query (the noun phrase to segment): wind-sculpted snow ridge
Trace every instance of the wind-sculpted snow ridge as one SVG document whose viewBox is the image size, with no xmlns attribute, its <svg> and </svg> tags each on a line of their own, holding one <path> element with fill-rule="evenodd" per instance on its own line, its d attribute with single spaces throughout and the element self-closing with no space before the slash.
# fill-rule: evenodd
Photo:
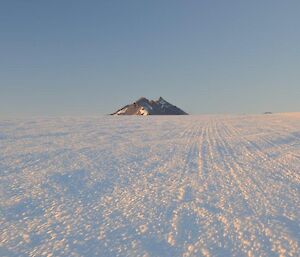
<svg viewBox="0 0 300 257">
<path fill-rule="evenodd" d="M 142 119 L 132 116 L 128 117 L 60 118 L 12 121 L 4 120 L 0 122 L 0 197 L 1 201 L 0 226 L 0 256 L 293 256 L 300 256 L 300 113 L 249 116 L 159 116 Z"/>
</svg>

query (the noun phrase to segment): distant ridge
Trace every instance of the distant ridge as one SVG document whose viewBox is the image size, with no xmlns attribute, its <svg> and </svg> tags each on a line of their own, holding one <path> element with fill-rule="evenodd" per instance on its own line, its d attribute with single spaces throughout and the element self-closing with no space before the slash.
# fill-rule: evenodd
<svg viewBox="0 0 300 257">
<path fill-rule="evenodd" d="M 131 104 L 127 105 L 113 113 L 110 115 L 165 115 L 187 115 L 189 114 L 185 112 L 179 108 L 171 104 L 165 100 L 161 97 L 157 100 L 156 101 L 152 100 L 149 101 L 146 97 L 142 97 L 135 102 Z"/>
</svg>

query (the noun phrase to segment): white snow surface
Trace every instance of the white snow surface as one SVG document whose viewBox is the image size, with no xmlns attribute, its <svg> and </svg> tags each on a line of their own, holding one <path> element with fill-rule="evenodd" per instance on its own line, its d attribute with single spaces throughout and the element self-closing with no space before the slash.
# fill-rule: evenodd
<svg viewBox="0 0 300 257">
<path fill-rule="evenodd" d="M 147 108 L 141 107 L 139 111 L 139 114 L 147 116 L 145 115 L 149 115 L 149 110 L 148 112 Z"/>
<path fill-rule="evenodd" d="M 0 121 L 0 256 L 300 256 L 300 112 L 268 115 L 176 116 L 107 116 L 84 118 L 46 118 Z"/>
</svg>

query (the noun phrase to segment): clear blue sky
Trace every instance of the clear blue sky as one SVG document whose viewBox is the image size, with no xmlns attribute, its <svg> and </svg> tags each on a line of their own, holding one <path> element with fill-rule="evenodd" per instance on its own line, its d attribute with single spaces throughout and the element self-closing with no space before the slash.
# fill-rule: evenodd
<svg viewBox="0 0 300 257">
<path fill-rule="evenodd" d="M 109 113 L 141 96 L 157 99 L 160 95 L 185 110 L 194 114 L 211 113 L 258 113 L 266 111 L 300 111 L 300 0 L 293 0 L 202 0 L 183 1 L 179 0 L 100 0 L 96 1 L 82 0 L 53 0 L 49 1 L 31 0 L 2 0 L 0 4 L 0 117 L 44 115 L 89 115 Z"/>
</svg>

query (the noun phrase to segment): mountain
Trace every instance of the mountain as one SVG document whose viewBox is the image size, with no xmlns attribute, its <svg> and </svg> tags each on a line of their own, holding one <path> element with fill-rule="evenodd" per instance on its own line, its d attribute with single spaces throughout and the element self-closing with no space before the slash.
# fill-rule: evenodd
<svg viewBox="0 0 300 257">
<path fill-rule="evenodd" d="M 179 108 L 171 104 L 165 100 L 161 97 L 157 100 L 156 101 L 152 100 L 149 101 L 146 97 L 142 97 L 133 103 L 125 106 L 117 111 L 111 114 L 112 115 L 188 115 L 188 114 Z"/>
</svg>

